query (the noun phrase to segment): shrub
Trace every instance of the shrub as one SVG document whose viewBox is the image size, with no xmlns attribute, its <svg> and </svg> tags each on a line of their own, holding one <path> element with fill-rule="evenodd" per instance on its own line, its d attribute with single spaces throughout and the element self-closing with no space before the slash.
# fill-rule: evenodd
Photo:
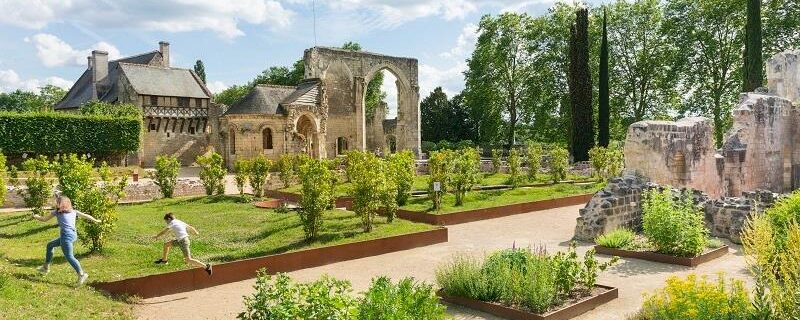
<svg viewBox="0 0 800 320">
<path fill-rule="evenodd" d="M 621 175 L 624 165 L 624 156 L 621 150 L 617 149 L 607 148 L 598 146 L 593 148 L 589 152 L 590 162 L 594 171 L 593 174 L 598 177 L 606 179 Z"/>
<path fill-rule="evenodd" d="M 70 155 L 57 156 L 52 163 L 51 166 L 57 177 L 62 194 L 72 199 L 77 207 L 81 207 L 81 197 L 85 191 L 90 189 L 95 181 L 92 176 L 94 170 L 93 165 L 85 155 L 80 157 L 75 154 L 68 154 Z"/>
<path fill-rule="evenodd" d="M 275 276 L 268 275 L 266 271 L 260 270 L 256 279 L 255 292 L 250 296 L 244 298 L 245 311 L 238 315 L 238 319 L 251 320 L 296 319 L 313 319 L 348 320 L 355 318 L 357 300 L 350 295 L 352 289 L 350 283 L 346 281 L 341 281 L 325 276 L 319 280 L 308 283 L 297 283 L 291 280 L 288 275 L 282 273 Z"/>
<path fill-rule="evenodd" d="M 250 162 L 246 160 L 240 160 L 235 160 L 234 167 L 234 177 L 240 196 L 244 196 L 244 188 L 247 181 L 247 177 L 249 172 L 249 168 Z"/>
<path fill-rule="evenodd" d="M 519 150 L 513 148 L 509 151 L 509 155 L 507 159 L 509 170 L 510 177 L 509 178 L 509 182 L 513 188 L 517 188 L 520 184 L 521 180 L 520 177 L 521 159 L 520 155 Z"/>
<path fill-rule="evenodd" d="M 89 246 L 91 252 L 102 252 L 109 236 L 114 229 L 118 216 L 116 210 L 116 206 L 121 198 L 124 197 L 124 189 L 127 184 L 127 176 L 113 177 L 111 170 L 104 161 L 98 169 L 98 174 L 102 183 L 97 183 L 93 181 L 90 188 L 83 192 L 78 208 L 79 210 L 100 220 L 100 223 L 96 223 L 82 222 L 82 229 L 85 231 L 80 234 L 81 241 Z"/>
<path fill-rule="evenodd" d="M 248 174 L 248 178 L 254 197 L 260 197 L 264 194 L 266 182 L 269 178 L 270 170 L 273 162 L 262 155 L 258 155 L 258 156 L 250 160 Z"/>
<path fill-rule="evenodd" d="M 454 145 L 455 149 L 458 149 L 475 148 L 476 146 L 474 142 L 470 140 L 462 140 L 458 142 Z"/>
<path fill-rule="evenodd" d="M 620 228 L 613 231 L 604 234 L 597 237 L 595 241 L 598 245 L 609 248 L 628 248 L 633 245 L 635 240 L 636 234 L 629 229 L 625 228 Z"/>
<path fill-rule="evenodd" d="M 35 214 L 42 215 L 43 211 L 42 207 L 47 203 L 47 199 L 52 195 L 52 185 L 49 179 L 51 166 L 46 156 L 41 155 L 37 157 L 25 160 L 22 165 L 23 170 L 31 172 L 31 175 L 26 180 L 26 190 L 20 195 L 23 197 L 26 207 L 30 207 Z"/>
<path fill-rule="evenodd" d="M 701 210 L 693 204 L 690 190 L 684 193 L 679 201 L 675 201 L 671 190 L 667 189 L 662 190 L 652 189 L 644 192 L 644 200 L 642 205 L 643 213 L 642 221 L 644 234 L 650 243 L 654 245 L 657 251 L 668 254 L 683 256 L 697 256 L 705 250 L 709 232 L 705 226 L 704 216 Z"/>
<path fill-rule="evenodd" d="M 82 154 L 87 152 L 95 155 L 118 154 L 138 150 L 140 143 L 140 137 L 142 122 L 141 118 L 114 118 L 106 116 L 86 116 L 60 112 L 38 113 L 22 113 L 0 112 L 0 148 L 7 154 L 19 154 L 30 153 L 47 155 L 75 153 Z"/>
<path fill-rule="evenodd" d="M 437 143 L 437 149 L 438 151 L 445 150 L 451 150 L 454 148 L 452 143 L 449 141 L 445 140 L 442 140 Z"/>
<path fill-rule="evenodd" d="M 302 208 L 299 212 L 306 239 L 311 240 L 316 239 L 322 227 L 323 220 L 322 219 L 324 213 L 329 207 L 331 200 L 334 196 L 332 187 L 330 183 L 320 183 L 324 181 L 330 181 L 332 174 L 325 164 L 320 160 L 311 160 L 300 167 L 300 180 L 302 184 L 300 204 Z"/>
<path fill-rule="evenodd" d="M 287 154 L 282 154 L 277 161 L 275 165 L 279 174 L 279 178 L 283 184 L 284 188 L 289 188 L 294 177 L 295 172 L 293 169 L 293 160 L 291 155 Z"/>
<path fill-rule="evenodd" d="M 321 160 L 325 165 L 331 173 L 328 181 L 330 185 L 332 191 L 332 195 L 330 198 L 328 209 L 334 209 L 336 206 L 337 195 L 336 192 L 336 186 L 339 181 L 339 176 L 338 172 L 339 168 L 339 159 L 328 159 L 326 160 Z"/>
<path fill-rule="evenodd" d="M 543 156 L 543 150 L 542 145 L 533 141 L 528 141 L 526 150 L 527 154 L 528 170 L 528 181 L 535 181 L 538 173 L 540 169 Z"/>
<path fill-rule="evenodd" d="M 635 319 L 643 319 L 720 320 L 751 319 L 749 315 L 751 311 L 750 301 L 741 281 L 733 280 L 729 284 L 721 273 L 716 282 L 708 281 L 706 277 L 698 277 L 691 273 L 687 278 L 683 279 L 673 276 L 666 281 L 666 287 L 646 296 L 641 310 Z"/>
<path fill-rule="evenodd" d="M 434 142 L 427 141 L 423 141 L 422 140 L 421 145 L 422 152 L 427 154 L 428 153 L 436 150 L 436 143 Z"/>
<path fill-rule="evenodd" d="M 176 185 L 181 164 L 177 157 L 169 155 L 158 155 L 155 160 L 155 172 L 153 177 L 155 184 L 159 186 L 159 188 L 164 198 L 173 198 L 174 190 Z"/>
<path fill-rule="evenodd" d="M 451 154 L 452 158 L 452 170 L 449 176 L 448 181 L 455 196 L 455 206 L 459 206 L 463 204 L 464 195 L 469 191 L 479 182 L 480 176 L 480 157 L 476 149 L 472 148 L 466 149 L 462 149 Z"/>
<path fill-rule="evenodd" d="M 353 211 L 361 218 L 363 227 L 365 232 L 371 231 L 374 219 L 379 210 L 383 209 L 391 222 L 396 204 L 395 200 L 397 189 L 393 180 L 387 175 L 388 169 L 386 163 L 370 152 L 353 151 L 347 154 L 361 154 L 353 156 L 353 161 L 348 164 L 350 179 L 352 183 L 353 207 Z"/>
<path fill-rule="evenodd" d="M 7 191 L 8 177 L 6 166 L 6 158 L 0 149 L 0 205 L 1 207 L 4 203 Z"/>
<path fill-rule="evenodd" d="M 412 278 L 404 278 L 395 285 L 387 276 L 373 279 L 368 290 L 363 294 L 363 298 L 359 301 L 358 314 L 358 320 L 409 320 L 413 319 L 442 320 L 446 318 L 446 309 L 439 301 L 432 286 L 424 283 L 415 283 Z"/>
<path fill-rule="evenodd" d="M 549 156 L 549 161 L 551 178 L 555 184 L 556 183 L 565 179 L 566 179 L 569 166 L 569 154 L 567 150 L 561 147 L 556 146 L 550 149 Z"/>
<path fill-rule="evenodd" d="M 502 150 L 498 149 L 493 149 L 491 152 L 492 173 L 495 174 L 499 173 L 502 163 Z"/>
<path fill-rule="evenodd" d="M 114 118 L 121 118 L 142 119 L 142 109 L 132 104 L 126 103 L 110 103 L 96 100 L 92 100 L 81 105 L 79 110 L 82 115 L 107 116 Z"/>
<path fill-rule="evenodd" d="M 446 193 L 449 186 L 449 173 L 452 169 L 452 164 L 450 160 L 450 151 L 444 151 L 431 152 L 428 162 L 429 175 L 428 184 L 428 194 L 433 204 L 433 209 L 438 210 L 441 208 L 441 198 Z M 435 187 L 438 182 L 439 187 L 438 191 Z"/>
<path fill-rule="evenodd" d="M 388 157 L 390 173 L 392 178 L 397 188 L 395 200 L 397 204 L 401 206 L 406 204 L 411 195 L 411 191 L 413 186 L 414 178 L 416 174 L 416 170 L 414 154 L 410 150 L 406 150 L 393 154 Z"/>
<path fill-rule="evenodd" d="M 197 157 L 196 162 L 200 167 L 200 171 L 199 176 L 204 186 L 207 195 L 220 194 L 224 194 L 225 184 L 224 180 L 226 172 L 223 159 L 217 152 L 212 152 L 206 155 Z"/>
</svg>

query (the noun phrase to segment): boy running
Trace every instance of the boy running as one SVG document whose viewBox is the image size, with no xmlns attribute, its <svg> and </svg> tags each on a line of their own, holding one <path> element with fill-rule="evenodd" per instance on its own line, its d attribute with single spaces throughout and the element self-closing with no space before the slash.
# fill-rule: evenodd
<svg viewBox="0 0 800 320">
<path fill-rule="evenodd" d="M 174 235 L 174 240 L 165 242 L 163 246 L 163 254 L 161 259 L 154 262 L 157 264 L 168 264 L 168 255 L 172 246 L 179 246 L 183 254 L 185 262 L 190 265 L 203 268 L 210 276 L 213 272 L 211 263 L 203 263 L 195 259 L 191 256 L 188 230 L 191 230 L 195 235 L 199 235 L 199 232 L 193 227 L 180 220 L 176 219 L 172 213 L 168 213 L 164 216 L 164 220 L 167 225 L 160 233 L 153 237 L 156 240 L 171 230 Z"/>
</svg>

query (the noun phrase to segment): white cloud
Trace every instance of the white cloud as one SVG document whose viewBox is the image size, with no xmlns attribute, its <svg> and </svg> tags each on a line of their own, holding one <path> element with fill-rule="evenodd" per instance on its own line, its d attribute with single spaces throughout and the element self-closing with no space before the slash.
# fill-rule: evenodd
<svg viewBox="0 0 800 320">
<path fill-rule="evenodd" d="M 469 23 L 463 27 L 454 47 L 447 51 L 440 53 L 440 56 L 445 59 L 445 64 L 450 66 L 448 67 L 435 66 L 423 63 L 419 67 L 420 96 L 425 97 L 437 87 L 441 86 L 444 92 L 450 96 L 454 95 L 461 91 L 464 87 L 464 78 L 463 74 L 467 69 L 466 59 L 471 55 L 478 37 L 478 28 L 475 24 Z"/>
<path fill-rule="evenodd" d="M 386 117 L 390 119 L 396 118 L 397 114 L 398 104 L 398 92 L 396 83 L 397 79 L 391 72 L 387 70 L 383 70 L 382 72 L 384 76 L 381 91 L 385 92 L 387 95 L 385 100 L 387 104 L 388 111 Z"/>
<path fill-rule="evenodd" d="M 53 34 L 40 33 L 25 39 L 25 41 L 34 44 L 37 50 L 37 55 L 42 63 L 47 67 L 66 66 L 84 66 L 88 63 L 86 57 L 91 55 L 91 50 L 99 50 L 108 52 L 110 61 L 121 57 L 120 51 L 114 46 L 106 42 L 99 42 L 95 44 L 90 48 L 82 50 L 77 50 Z"/>
<path fill-rule="evenodd" d="M 477 40 L 477 36 L 478 26 L 474 24 L 470 23 L 463 28 L 461 33 L 458 37 L 456 46 L 450 50 L 441 54 L 442 57 L 446 58 L 455 59 L 459 59 L 466 58 L 474 49 L 475 44 Z"/>
<path fill-rule="evenodd" d="M 225 90 L 226 89 L 230 87 L 221 81 L 211 81 L 206 84 L 206 87 L 214 94 L 218 93 Z"/>
<path fill-rule="evenodd" d="M 50 84 L 66 89 L 68 89 L 72 84 L 72 82 L 59 77 L 54 76 L 45 78 L 44 80 L 34 79 L 22 79 L 12 68 L 7 70 L 0 70 L 0 92 L 10 92 L 18 89 L 30 91 L 38 92 L 40 87 Z"/>
<path fill-rule="evenodd" d="M 214 32 L 223 38 L 231 39 L 245 34 L 239 27 L 240 22 L 266 26 L 272 29 L 281 29 L 289 26 L 295 14 L 276 0 L 245 0 L 229 1 L 207 0 L 163 0 L 158 2 L 134 0 L 99 1 L 83 0 L 0 0 L 0 7 L 12 9 L 0 16 L 0 23 L 27 28 L 40 29 L 52 23 L 74 21 L 91 27 L 104 28 L 141 28 L 147 30 L 171 32 L 180 32 L 206 30 Z"/>
</svg>

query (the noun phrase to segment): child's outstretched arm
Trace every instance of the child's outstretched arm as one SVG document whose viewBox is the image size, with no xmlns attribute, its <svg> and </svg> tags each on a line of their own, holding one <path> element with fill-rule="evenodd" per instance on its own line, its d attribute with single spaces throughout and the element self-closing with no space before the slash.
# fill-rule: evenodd
<svg viewBox="0 0 800 320">
<path fill-rule="evenodd" d="M 187 224 L 187 228 L 192 231 L 195 235 L 199 235 L 200 234 L 198 230 L 192 226 Z"/>
<path fill-rule="evenodd" d="M 77 211 L 76 210 L 77 215 L 82 218 L 92 221 L 94 223 L 101 223 L 102 221 L 90 215 L 82 213 L 83 212 Z"/>
<path fill-rule="evenodd" d="M 164 234 L 170 230 L 169 228 L 165 228 L 161 230 L 157 235 L 153 236 L 153 239 L 157 239 L 164 235 Z"/>
</svg>

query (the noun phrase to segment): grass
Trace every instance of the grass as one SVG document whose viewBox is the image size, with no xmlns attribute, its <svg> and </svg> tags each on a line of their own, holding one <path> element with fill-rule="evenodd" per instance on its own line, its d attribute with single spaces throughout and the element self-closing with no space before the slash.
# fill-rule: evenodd
<svg viewBox="0 0 800 320">
<path fill-rule="evenodd" d="M 108 281 L 186 269 L 179 250 L 175 247 L 170 256 L 170 263 L 163 267 L 152 263 L 160 256 L 162 241 L 153 241 L 151 237 L 165 227 L 162 218 L 165 212 L 172 212 L 180 219 L 194 226 L 200 231 L 200 235 L 192 237 L 192 254 L 201 260 L 217 263 L 308 248 L 340 244 L 432 229 L 432 226 L 401 220 L 388 224 L 381 217 L 371 233 L 364 233 L 359 218 L 352 212 L 337 210 L 326 212 L 323 229 L 317 241 L 307 242 L 303 240 L 302 225 L 297 214 L 293 212 L 282 214 L 269 210 L 255 208 L 251 203 L 239 203 L 237 197 L 201 197 L 161 200 L 145 204 L 121 206 L 118 226 L 104 253 L 88 255 L 86 246 L 76 242 L 76 254 L 85 270 L 90 274 L 89 281 Z M 54 222 L 42 223 L 31 219 L 28 213 L 0 214 L 0 245 L 1 251 L 0 267 L 10 276 L 0 291 L 0 309 L 11 314 L 0 314 L 0 319 L 57 319 L 69 317 L 96 319 L 123 319 L 132 317 L 130 307 L 123 302 L 112 300 L 89 288 L 74 289 L 75 274 L 57 249 L 50 274 L 42 278 L 35 270 L 43 261 L 45 243 L 59 235 Z"/>
<path fill-rule="evenodd" d="M 636 234 L 629 229 L 625 228 L 620 228 L 610 232 L 597 237 L 595 241 L 598 245 L 609 248 L 617 248 L 621 249 L 628 248 L 633 245 L 636 240 Z"/>
<path fill-rule="evenodd" d="M 412 198 L 407 205 L 400 207 L 402 209 L 411 211 L 424 212 L 435 214 L 445 214 L 476 209 L 495 207 L 506 205 L 558 198 L 597 192 L 603 185 L 599 183 L 585 184 L 587 185 L 565 184 L 559 184 L 539 187 L 521 188 L 510 190 L 476 191 L 468 192 L 465 197 L 463 206 L 454 206 L 455 198 L 453 194 L 447 194 L 443 197 L 441 210 L 437 211 L 432 211 L 432 202 L 426 197 Z"/>
</svg>

